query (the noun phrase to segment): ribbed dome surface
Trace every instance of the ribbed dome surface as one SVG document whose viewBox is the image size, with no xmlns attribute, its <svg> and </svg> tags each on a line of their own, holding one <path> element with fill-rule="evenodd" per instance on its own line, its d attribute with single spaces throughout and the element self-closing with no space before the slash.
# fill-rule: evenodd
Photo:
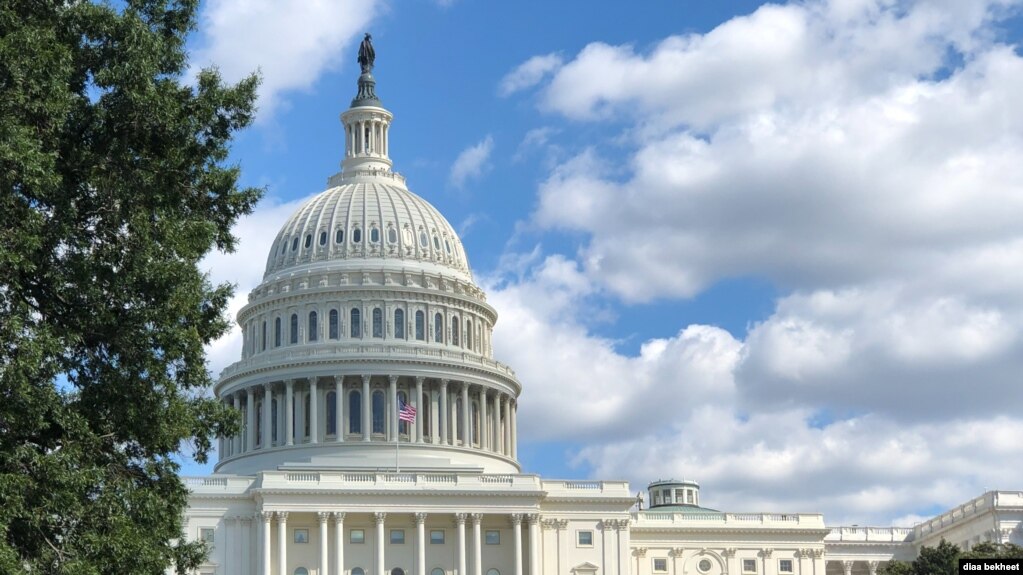
<svg viewBox="0 0 1023 575">
<path fill-rule="evenodd" d="M 449 269 L 457 276 L 471 282 L 468 263 L 461 242 L 449 222 L 428 202 L 400 185 L 368 178 L 328 189 L 309 200 L 292 215 L 277 234 L 268 258 L 264 278 L 295 268 L 319 267 L 317 262 L 329 268 L 342 263 L 371 266 L 370 259 L 385 260 L 379 263 L 405 264 L 420 262 Z"/>
</svg>

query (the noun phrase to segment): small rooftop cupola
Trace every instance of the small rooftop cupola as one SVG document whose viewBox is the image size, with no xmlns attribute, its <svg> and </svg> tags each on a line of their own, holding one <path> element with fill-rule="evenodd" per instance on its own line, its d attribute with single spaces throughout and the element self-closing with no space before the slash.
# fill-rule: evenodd
<svg viewBox="0 0 1023 575">
<path fill-rule="evenodd" d="M 692 480 L 683 479 L 683 480 L 671 479 L 667 480 L 659 480 L 648 484 L 649 506 L 651 510 L 659 507 L 684 505 L 696 507 L 700 505 L 699 492 L 699 484 Z"/>
<path fill-rule="evenodd" d="M 345 129 L 345 157 L 341 164 L 343 173 L 383 171 L 389 172 L 393 166 L 388 154 L 389 128 L 393 115 L 383 107 L 375 92 L 375 81 L 371 73 L 375 62 L 375 52 L 372 42 L 371 35 L 367 33 L 360 46 L 358 60 L 361 67 L 361 74 L 358 80 L 358 93 L 351 103 L 350 108 L 341 114 L 341 121 Z"/>
</svg>

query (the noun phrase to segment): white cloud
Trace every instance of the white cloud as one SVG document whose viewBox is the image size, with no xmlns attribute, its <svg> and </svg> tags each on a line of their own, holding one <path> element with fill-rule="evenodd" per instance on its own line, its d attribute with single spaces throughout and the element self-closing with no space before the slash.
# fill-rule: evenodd
<svg viewBox="0 0 1023 575">
<path fill-rule="evenodd" d="M 487 170 L 488 166 L 487 162 L 493 149 L 493 136 L 487 135 L 483 140 L 461 152 L 452 165 L 449 176 L 449 181 L 455 188 L 462 188 L 468 180 L 478 178 Z"/>
<path fill-rule="evenodd" d="M 532 57 L 524 62 L 503 77 L 499 85 L 499 94 L 505 97 L 520 91 L 533 87 L 543 80 L 546 76 L 560 67 L 563 61 L 560 55 L 553 53 Z"/>
<path fill-rule="evenodd" d="M 205 4 L 200 14 L 198 46 L 193 51 L 193 62 L 196 67 L 217 66 L 228 81 L 235 81 L 260 69 L 263 79 L 259 94 L 259 119 L 263 121 L 270 117 L 289 91 L 310 89 L 322 73 L 345 64 L 354 65 L 353 40 L 359 39 L 378 10 L 377 0 L 279 2 L 267 0 L 212 0 Z"/>
</svg>

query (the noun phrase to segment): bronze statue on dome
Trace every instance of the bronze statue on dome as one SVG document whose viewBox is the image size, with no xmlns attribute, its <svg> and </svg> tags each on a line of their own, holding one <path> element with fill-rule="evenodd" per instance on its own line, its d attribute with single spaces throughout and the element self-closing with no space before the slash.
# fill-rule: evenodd
<svg viewBox="0 0 1023 575">
<path fill-rule="evenodd" d="M 375 51 L 372 44 L 372 38 L 370 34 L 366 33 L 359 49 L 357 62 L 361 65 L 361 73 L 365 74 L 371 72 L 374 65 L 375 57 Z"/>
</svg>

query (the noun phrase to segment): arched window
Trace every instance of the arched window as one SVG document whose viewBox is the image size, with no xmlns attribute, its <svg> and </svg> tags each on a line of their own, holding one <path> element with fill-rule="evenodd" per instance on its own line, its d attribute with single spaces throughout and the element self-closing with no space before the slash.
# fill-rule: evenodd
<svg viewBox="0 0 1023 575">
<path fill-rule="evenodd" d="M 390 571 L 390 575 L 405 575 L 405 571 L 402 568 L 396 567 Z"/>
<path fill-rule="evenodd" d="M 353 308 L 350 313 L 350 331 L 352 339 L 361 337 L 361 314 L 359 309 Z"/>
<path fill-rule="evenodd" d="M 382 391 L 378 390 L 372 393 L 372 433 L 378 433 L 383 434 L 385 431 L 385 397 Z"/>
<path fill-rule="evenodd" d="M 463 411 L 463 403 L 461 397 L 458 397 L 455 404 L 456 434 L 456 440 L 464 440 L 464 432 L 465 432 L 462 415 Z"/>
<path fill-rule="evenodd" d="M 425 316 L 423 311 L 417 311 L 415 315 L 415 339 L 421 341 L 425 339 Z"/>
<path fill-rule="evenodd" d="M 321 231 L 319 238 L 319 244 L 320 246 L 324 246 L 326 244 L 327 240 L 327 232 L 325 231 Z"/>
<path fill-rule="evenodd" d="M 303 409 L 303 425 L 304 437 L 310 437 L 311 403 L 311 392 L 305 394 Z"/>
<path fill-rule="evenodd" d="M 443 343 L 443 321 L 441 313 L 436 313 L 434 320 L 434 336 L 435 342 L 439 343 Z"/>
<path fill-rule="evenodd" d="M 379 243 L 380 239 L 380 232 L 378 228 L 374 226 L 370 231 L 370 241 L 373 243 Z"/>
<path fill-rule="evenodd" d="M 480 414 L 479 405 L 472 401 L 471 420 L 471 432 L 470 443 L 479 443 L 480 439 Z"/>
<path fill-rule="evenodd" d="M 452 332 L 452 345 L 459 346 L 459 319 L 456 315 L 456 317 L 452 318 L 451 326 Z"/>
<path fill-rule="evenodd" d="M 277 442 L 278 438 L 278 403 L 276 399 L 272 399 L 271 404 L 271 438 L 272 442 Z"/>
<path fill-rule="evenodd" d="M 465 336 L 466 342 L 466 347 L 473 349 L 473 328 L 471 320 L 467 319 L 466 322 Z"/>
<path fill-rule="evenodd" d="M 344 242 L 344 229 L 337 229 L 335 235 L 335 243 L 340 244 Z"/>
<path fill-rule="evenodd" d="M 409 429 L 408 422 L 399 419 L 399 434 L 407 435 L 409 433 Z M 408 403 L 408 397 L 405 391 L 398 391 L 397 396 L 400 405 Z"/>
<path fill-rule="evenodd" d="M 339 315 L 337 309 L 332 309 L 329 313 L 329 338 L 335 340 L 339 339 Z"/>
<path fill-rule="evenodd" d="M 430 396 L 428 391 L 424 391 L 424 392 L 419 405 L 419 412 L 417 415 L 421 417 L 423 434 L 425 436 L 430 436 L 431 422 L 431 411 Z"/>
<path fill-rule="evenodd" d="M 443 569 L 439 568 L 435 568 L 431 571 L 431 575 L 445 575 L 445 573 Z"/>
<path fill-rule="evenodd" d="M 404 311 L 401 309 L 396 309 L 394 313 L 394 335 L 396 339 L 405 339 L 405 324 Z"/>
<path fill-rule="evenodd" d="M 298 318 L 297 314 L 292 314 L 290 321 L 290 344 L 298 344 Z"/>
<path fill-rule="evenodd" d="M 487 571 L 486 575 L 500 575 L 500 573 L 497 569 L 493 569 L 493 568 Z"/>
<path fill-rule="evenodd" d="M 265 351 L 267 344 L 267 322 L 264 320 L 262 324 L 261 351 Z"/>
<path fill-rule="evenodd" d="M 372 337 L 377 338 L 383 338 L 383 317 L 381 308 L 377 307 L 372 310 Z"/>
<path fill-rule="evenodd" d="M 292 251 L 293 251 L 297 250 L 299 241 L 299 239 L 297 236 L 293 239 L 292 246 Z"/>
<path fill-rule="evenodd" d="M 365 575 L 365 573 L 363 569 L 359 567 L 356 567 L 351 570 L 351 575 Z"/>
<path fill-rule="evenodd" d="M 362 411 L 361 402 L 361 391 L 354 390 L 349 393 L 348 402 L 349 416 L 348 414 L 349 428 L 349 433 L 354 434 L 358 434 L 362 433 L 361 415 Z"/>
<path fill-rule="evenodd" d="M 311 311 L 308 317 L 308 342 L 317 341 L 318 337 L 318 319 L 317 312 Z"/>
<path fill-rule="evenodd" d="M 353 229 L 352 239 L 353 243 L 357 244 L 361 242 L 361 230 L 360 228 L 357 228 Z"/>
<path fill-rule="evenodd" d="M 308 575 L 308 570 L 303 567 L 299 567 L 295 569 L 294 574 L 295 575 Z"/>
<path fill-rule="evenodd" d="M 282 334 L 281 317 L 276 317 L 274 323 L 274 343 L 275 347 L 280 347 L 282 344 Z"/>
<path fill-rule="evenodd" d="M 337 408 L 336 401 L 337 395 L 335 391 L 329 391 L 326 395 L 326 433 L 332 435 L 336 434 L 337 429 L 336 422 Z"/>
</svg>

